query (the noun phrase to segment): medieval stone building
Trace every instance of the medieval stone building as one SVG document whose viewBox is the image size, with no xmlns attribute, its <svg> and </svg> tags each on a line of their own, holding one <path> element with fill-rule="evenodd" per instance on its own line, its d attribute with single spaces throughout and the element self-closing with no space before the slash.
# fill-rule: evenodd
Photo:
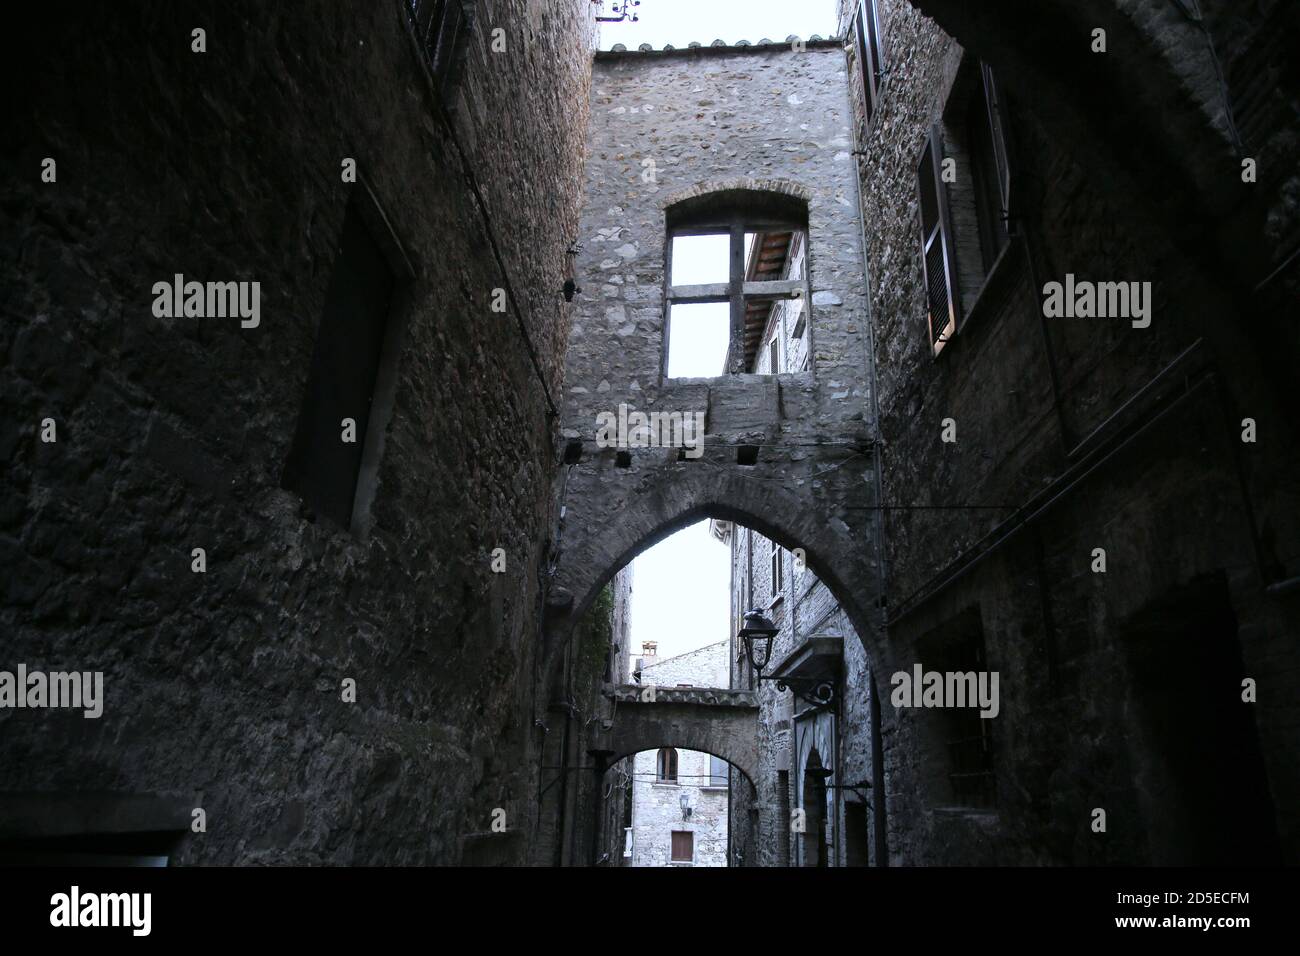
<svg viewBox="0 0 1300 956">
<path fill-rule="evenodd" d="M 391 0 L 306 7 L 140 1 L 77 12 L 36 12 L 13 30 L 0 188 L 4 486 L 0 523 L 0 852 L 5 859 L 102 858 L 202 863 L 619 864 L 632 795 L 609 781 L 640 752 L 693 751 L 725 762 L 731 865 L 1270 863 L 1300 861 L 1300 450 L 1291 380 L 1300 337 L 1291 314 L 1300 295 L 1300 80 L 1292 57 L 1298 8 L 1284 0 L 841 0 L 838 35 L 600 51 L 591 0 Z M 649 687 L 634 680 L 628 602 L 636 554 L 704 518 L 730 549 L 733 603 L 721 686 Z M 706 326 L 721 344 L 702 365 L 673 364 Z M 717 274 L 694 275 L 696 240 L 724 250 Z M 762 618 L 776 633 L 760 661 L 746 625 Z"/>
</svg>

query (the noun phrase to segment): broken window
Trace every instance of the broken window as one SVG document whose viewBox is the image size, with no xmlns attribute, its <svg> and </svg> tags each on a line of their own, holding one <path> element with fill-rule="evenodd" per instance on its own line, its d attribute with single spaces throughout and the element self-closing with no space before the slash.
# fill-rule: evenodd
<svg viewBox="0 0 1300 956">
<path fill-rule="evenodd" d="M 731 190 L 693 198 L 673 206 L 668 212 L 667 316 L 663 365 L 665 378 L 712 377 L 728 374 L 781 372 L 782 351 L 778 342 L 775 365 L 772 360 L 773 321 L 780 337 L 787 338 L 801 314 L 806 327 L 806 310 L 790 311 L 785 308 L 796 301 L 801 306 L 808 296 L 808 281 L 801 256 L 791 254 L 805 234 L 807 214 L 805 204 L 791 196 L 747 190 Z"/>
</svg>

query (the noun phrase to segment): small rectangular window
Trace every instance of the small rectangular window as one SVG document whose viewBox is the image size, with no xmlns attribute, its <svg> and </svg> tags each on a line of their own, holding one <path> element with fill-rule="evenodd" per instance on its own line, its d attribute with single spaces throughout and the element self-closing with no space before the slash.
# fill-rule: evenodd
<svg viewBox="0 0 1300 956">
<path fill-rule="evenodd" d="M 671 831 L 671 862 L 693 863 L 694 859 L 693 831 Z"/>
<path fill-rule="evenodd" d="M 730 274 L 730 233 L 713 233 L 700 235 L 680 235 L 672 237 L 670 285 L 675 286 L 688 286 L 729 283 Z"/>
<path fill-rule="evenodd" d="M 783 549 L 774 542 L 770 542 L 771 548 L 770 552 L 771 572 L 770 580 L 771 584 L 771 596 L 773 600 L 783 592 Z"/>
</svg>

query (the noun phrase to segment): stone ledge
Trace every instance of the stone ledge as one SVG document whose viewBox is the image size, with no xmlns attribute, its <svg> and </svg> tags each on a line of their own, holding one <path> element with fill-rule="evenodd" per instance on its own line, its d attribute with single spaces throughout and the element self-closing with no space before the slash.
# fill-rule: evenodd
<svg viewBox="0 0 1300 956">
<path fill-rule="evenodd" d="M 649 685 L 620 685 L 604 684 L 603 693 L 609 699 L 620 703 L 694 704 L 723 707 L 757 707 L 753 691 L 722 688 L 710 688 L 696 687 L 686 688 Z M 651 686 L 655 687 L 654 701 L 642 700 L 642 693 Z"/>
</svg>

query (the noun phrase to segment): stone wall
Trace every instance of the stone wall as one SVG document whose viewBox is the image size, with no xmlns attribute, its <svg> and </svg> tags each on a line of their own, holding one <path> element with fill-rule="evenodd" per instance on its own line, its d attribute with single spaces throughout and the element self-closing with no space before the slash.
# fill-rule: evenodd
<svg viewBox="0 0 1300 956">
<path fill-rule="evenodd" d="M 112 827 L 95 792 L 120 800 L 168 798 L 178 813 L 136 821 L 137 829 L 188 828 L 191 807 L 206 811 L 206 833 L 186 833 L 173 858 L 182 863 L 444 863 L 524 860 L 535 814 L 534 652 L 539 637 L 540 578 L 553 528 L 554 449 L 545 392 L 559 400 L 568 315 L 560 292 L 577 221 L 594 20 L 588 1 L 476 3 L 455 102 L 440 103 L 400 0 L 315 6 L 152 2 L 29 13 L 8 27 L 30 90 L 2 119 L 6 156 L 0 198 L 7 254 L 0 258 L 5 470 L 0 542 L 5 667 L 103 671 L 106 701 L 99 721 L 52 710 L 0 712 L 0 774 L 8 807 L 20 792 L 74 802 L 88 832 Z M 316 515 L 281 485 L 348 203 L 372 195 L 395 240 L 392 259 L 405 269 L 391 315 L 390 408 L 375 407 L 373 493 L 355 534 Z M 151 286 L 178 273 L 199 281 L 260 281 L 260 325 L 243 329 L 238 319 L 155 318 Z M 523 323 L 490 307 L 506 276 L 523 310 Z M 3 811 L 0 830 L 8 838 L 49 836 Z M 468 186 L 457 142 L 479 186 L 491 233 Z M 342 161 L 354 157 L 361 179 L 344 183 Z M 57 161 L 57 181 L 42 182 L 42 158 Z M 40 441 L 44 418 L 57 424 L 57 443 Z M 192 549 L 206 550 L 206 573 L 192 572 Z M 505 809 L 506 833 L 492 833 L 493 809 Z M 504 548 L 505 572 L 491 572 L 491 551 Z M 491 29 L 501 28 L 506 52 L 491 52 Z M 206 52 L 192 51 L 194 29 L 205 29 Z M 355 704 L 342 700 L 344 679 L 355 680 Z"/>
<path fill-rule="evenodd" d="M 604 580 L 657 540 L 702 517 L 739 519 L 807 553 L 809 565 L 839 593 L 863 633 L 874 608 L 875 551 L 874 470 L 868 450 L 874 433 L 861 263 L 843 57 L 837 42 L 817 41 L 795 50 L 790 45 L 599 53 L 595 65 L 586 195 L 577 268 L 585 293 L 579 298 L 567 359 L 563 435 L 583 448 L 570 478 L 564 552 L 555 579 L 573 606 L 550 630 L 552 654 Z M 807 307 L 813 355 L 809 370 L 778 375 L 740 374 L 703 379 L 664 379 L 666 212 L 677 202 L 727 188 L 777 194 L 808 206 L 807 267 L 812 295 Z M 596 446 L 597 414 L 618 411 L 620 404 L 642 411 L 704 412 L 706 433 L 702 457 L 682 460 L 675 448 L 631 448 L 624 468 L 617 448 Z M 741 445 L 758 447 L 755 465 L 736 464 Z"/>
<path fill-rule="evenodd" d="M 1209 239 L 1187 248 L 1209 209 L 1223 212 L 1241 170 L 1215 147 L 1188 151 L 1208 87 L 1167 82 L 1162 69 L 1199 77 L 1205 42 L 1199 31 L 1160 27 L 1166 11 L 1132 21 L 1154 31 L 1155 44 L 1124 45 L 1104 79 L 1096 62 L 1064 84 L 1065 68 L 1088 54 L 1045 64 L 1035 39 L 1061 47 L 1075 26 L 1085 50 L 1091 16 L 1117 27 L 1111 4 L 1037 5 L 1022 25 L 969 20 L 963 5 L 929 0 L 919 4 L 970 35 L 1001 81 L 1012 168 L 1011 243 L 987 280 L 971 276 L 962 164 L 947 193 L 953 204 L 964 323 L 936 357 L 927 338 L 915 167 L 928 129 L 941 125 L 946 153 L 960 154 L 953 106 L 969 88 L 974 56 L 903 0 L 880 0 L 886 77 L 868 129 L 856 56 L 849 71 L 855 110 L 880 415 L 889 615 L 886 648 L 874 665 L 883 677 L 943 658 L 959 635 L 980 634 L 988 668 L 1001 674 L 1001 711 L 991 726 L 995 804 L 973 808 L 954 800 L 941 714 L 882 704 L 890 860 L 899 863 L 1126 863 L 1295 860 L 1298 770 L 1294 636 L 1300 623 L 1293 587 L 1300 548 L 1294 454 L 1283 381 L 1260 332 L 1271 324 L 1267 292 L 1244 293 L 1236 259 Z M 1048 318 L 1041 305 L 1044 284 L 1069 274 L 1095 281 L 1150 281 L 1155 295 L 1151 325 L 1136 329 L 1125 319 Z M 1144 63 L 1140 97 L 1107 85 Z M 1242 703 L 1243 679 L 1273 688 L 1270 703 Z M 1194 759 L 1180 752 L 1186 735 L 1200 735 L 1206 753 Z M 1242 442 L 1245 416 L 1270 437 Z M 1090 828 L 1097 808 L 1110 815 L 1106 834 Z M 1213 818 L 1223 839 L 1205 837 L 1205 818 Z M 956 426 L 955 442 L 941 439 L 947 418 Z"/>
<path fill-rule="evenodd" d="M 674 831 L 691 833 L 693 856 L 689 864 L 704 867 L 727 866 L 728 836 L 727 787 L 701 786 L 709 780 L 710 763 L 709 754 L 688 750 L 678 750 L 678 777 L 676 782 L 659 781 L 656 775 L 657 751 L 643 751 L 633 758 L 633 866 L 658 867 L 684 864 L 672 859 L 672 835 Z M 689 817 L 683 816 L 679 798 L 687 796 L 691 812 Z"/>
</svg>

